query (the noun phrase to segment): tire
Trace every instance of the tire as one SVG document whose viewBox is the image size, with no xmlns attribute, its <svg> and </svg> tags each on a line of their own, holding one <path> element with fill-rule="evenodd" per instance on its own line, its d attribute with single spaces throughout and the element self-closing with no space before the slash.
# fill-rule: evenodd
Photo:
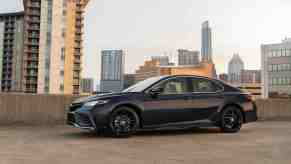
<svg viewBox="0 0 291 164">
<path fill-rule="evenodd" d="M 230 106 L 228 107 L 222 111 L 221 116 L 221 128 L 222 132 L 227 133 L 234 133 L 239 132 L 242 126 L 243 122 L 243 116 L 241 110 L 234 106 Z"/>
<path fill-rule="evenodd" d="M 120 107 L 115 110 L 112 113 L 109 120 L 109 126 L 110 135 L 114 137 L 129 137 L 136 132 L 137 129 L 139 128 L 140 122 L 139 118 L 136 112 L 132 109 L 128 107 Z"/>
</svg>

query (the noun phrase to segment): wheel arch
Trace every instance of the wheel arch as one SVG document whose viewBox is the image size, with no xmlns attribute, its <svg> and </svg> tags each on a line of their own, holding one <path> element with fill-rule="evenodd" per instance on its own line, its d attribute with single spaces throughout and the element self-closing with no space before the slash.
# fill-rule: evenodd
<svg viewBox="0 0 291 164">
<path fill-rule="evenodd" d="M 233 103 L 229 103 L 225 105 L 224 105 L 221 111 L 220 112 L 220 113 L 224 110 L 229 107 L 234 107 L 238 108 L 241 112 L 243 117 L 243 123 L 247 122 L 246 121 L 245 113 L 243 109 L 239 104 Z"/>
<path fill-rule="evenodd" d="M 139 120 L 139 125 L 141 129 L 143 127 L 143 123 L 142 114 L 141 115 L 142 111 L 142 110 L 139 106 L 132 103 L 122 103 L 124 104 L 120 104 L 116 106 L 115 106 L 111 112 L 112 113 L 117 109 L 121 107 L 126 107 L 130 108 L 134 110 L 138 116 Z"/>
</svg>

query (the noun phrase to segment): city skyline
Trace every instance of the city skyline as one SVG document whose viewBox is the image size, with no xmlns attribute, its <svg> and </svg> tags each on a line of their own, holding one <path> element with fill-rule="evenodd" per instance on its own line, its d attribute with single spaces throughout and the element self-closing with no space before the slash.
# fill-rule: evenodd
<svg viewBox="0 0 291 164">
<path fill-rule="evenodd" d="M 175 53 L 177 49 L 181 48 L 197 50 L 201 48 L 200 38 L 201 34 L 200 28 L 202 22 L 208 20 L 211 22 L 213 37 L 213 57 L 218 73 L 226 72 L 227 68 L 227 64 L 234 52 L 239 52 L 245 62 L 248 69 L 260 69 L 260 45 L 263 44 L 280 42 L 283 38 L 291 35 L 291 25 L 282 19 L 291 13 L 287 9 L 291 7 L 291 3 L 286 0 L 272 0 L 267 2 L 260 0 L 253 1 L 249 0 L 234 2 L 228 0 L 224 0 L 219 2 L 203 1 L 186 1 L 182 2 L 178 1 L 171 2 L 164 0 L 153 0 L 138 2 L 127 0 L 120 2 L 111 0 L 91 1 L 87 10 L 85 28 L 84 51 L 85 55 L 84 60 L 84 77 L 94 77 L 94 79 L 100 79 L 101 65 L 101 57 L 100 50 L 109 48 L 118 49 L 127 49 L 126 64 L 126 72 L 131 73 L 147 59 L 151 56 L 161 55 L 165 52 Z M 0 7 L 0 12 L 14 12 L 22 9 L 22 1 L 15 0 L 11 0 Z M 131 6 L 131 11 L 123 10 L 127 6 Z M 174 10 L 180 12 L 171 12 Z"/>
</svg>

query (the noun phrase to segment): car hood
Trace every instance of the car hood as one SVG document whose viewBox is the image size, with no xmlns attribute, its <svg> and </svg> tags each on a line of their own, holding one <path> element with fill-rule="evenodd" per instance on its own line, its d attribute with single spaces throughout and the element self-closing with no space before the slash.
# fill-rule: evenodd
<svg viewBox="0 0 291 164">
<path fill-rule="evenodd" d="M 103 99 L 110 99 L 116 97 L 128 95 L 133 93 L 128 93 L 124 92 L 126 93 L 113 93 L 99 94 L 87 97 L 83 97 L 79 98 L 74 101 L 73 100 L 73 104 L 76 104 L 83 103 L 96 100 Z"/>
</svg>

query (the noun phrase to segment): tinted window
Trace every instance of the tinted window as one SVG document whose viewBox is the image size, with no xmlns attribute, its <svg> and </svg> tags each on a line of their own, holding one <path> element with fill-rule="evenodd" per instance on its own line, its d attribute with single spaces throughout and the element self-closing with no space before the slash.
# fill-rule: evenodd
<svg viewBox="0 0 291 164">
<path fill-rule="evenodd" d="M 193 91 L 191 92 L 217 92 L 215 91 L 219 90 L 219 86 L 218 88 L 212 81 L 206 79 L 198 78 L 192 78 L 191 80 Z"/>
<path fill-rule="evenodd" d="M 187 81 L 186 78 L 176 78 L 168 80 L 167 79 L 164 83 L 163 81 L 160 85 L 156 86 L 164 89 L 164 90 L 162 94 L 181 94 L 189 92 L 187 85 Z"/>
<path fill-rule="evenodd" d="M 157 82 L 163 78 L 165 77 L 162 76 L 158 76 L 160 77 L 153 77 L 140 82 L 122 91 L 125 92 L 141 92 L 150 86 Z"/>
</svg>

